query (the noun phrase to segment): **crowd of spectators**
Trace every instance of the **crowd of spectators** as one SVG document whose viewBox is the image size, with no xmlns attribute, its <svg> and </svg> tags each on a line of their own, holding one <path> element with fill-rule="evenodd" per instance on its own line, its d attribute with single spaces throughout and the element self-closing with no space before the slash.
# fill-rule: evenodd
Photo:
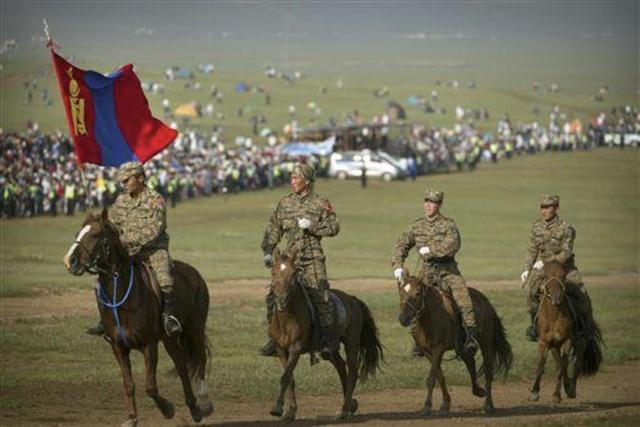
<svg viewBox="0 0 640 427">
<path fill-rule="evenodd" d="M 514 123 L 507 117 L 500 119 L 494 133 L 476 131 L 473 119 L 460 120 L 451 128 L 412 124 L 406 134 L 393 139 L 386 138 L 384 146 L 377 146 L 407 160 L 409 176 L 447 171 L 451 168 L 474 169 L 480 161 L 496 162 L 501 158 L 509 158 L 519 154 L 534 154 L 541 151 L 564 151 L 586 149 L 605 144 L 606 134 L 640 134 L 640 115 L 636 107 L 623 106 L 597 116 L 585 126 L 578 120 L 566 116 L 556 107 L 551 110 L 547 127 L 537 123 Z M 5 218 L 63 214 L 72 215 L 91 206 L 109 206 L 118 194 L 119 185 L 114 178 L 115 169 L 87 165 L 82 173 L 78 167 L 70 138 L 62 133 L 44 134 L 33 123 L 27 131 L 19 133 L 0 133 L 0 215 Z M 329 163 L 327 157 L 293 158 L 281 155 L 282 142 L 259 147 L 248 139 L 238 138 L 233 145 L 221 141 L 216 134 L 204 135 L 194 131 L 185 131 L 165 150 L 146 163 L 147 184 L 162 194 L 174 208 L 182 200 L 203 196 L 220 195 L 274 187 L 287 183 L 295 163 L 302 160 L 314 163 L 321 175 L 326 174 Z"/>
</svg>

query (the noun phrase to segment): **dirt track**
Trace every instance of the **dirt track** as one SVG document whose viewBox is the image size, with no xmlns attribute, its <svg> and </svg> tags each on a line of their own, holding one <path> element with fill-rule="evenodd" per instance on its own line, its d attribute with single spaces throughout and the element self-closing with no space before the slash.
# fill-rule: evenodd
<svg viewBox="0 0 640 427">
<path fill-rule="evenodd" d="M 577 399 L 563 401 L 560 405 L 551 402 L 552 385 L 549 378 L 543 382 L 540 402 L 534 403 L 528 401 L 528 383 L 497 383 L 494 387 L 494 400 L 497 410 L 493 416 L 487 418 L 482 411 L 482 400 L 472 396 L 468 387 L 456 386 L 450 387 L 452 398 L 451 413 L 446 417 L 435 415 L 430 417 L 430 423 L 437 425 L 486 425 L 597 424 L 603 421 L 633 425 L 640 423 L 640 361 L 634 361 L 621 366 L 604 366 L 596 378 L 580 379 Z M 2 393 L 5 397 L 13 396 L 33 402 L 32 406 L 14 411 L 5 406 L 0 416 L 0 425 L 117 425 L 124 420 L 125 407 L 121 389 L 117 387 L 112 395 L 103 401 L 105 384 L 89 383 L 82 390 L 60 383 L 41 383 L 38 388 L 17 386 Z M 426 420 L 416 412 L 422 405 L 425 392 L 423 388 L 362 393 L 356 393 L 360 408 L 357 415 L 347 423 L 370 425 L 424 425 Z M 0 301 L 0 322 L 8 322 L 94 313 L 95 308 L 90 290 L 69 292 L 61 295 L 48 294 L 29 298 L 5 298 Z M 216 402 L 216 412 L 203 425 L 276 425 L 280 422 L 268 414 L 272 402 L 244 398 Z M 333 417 L 341 404 L 337 394 L 313 397 L 298 395 L 298 421 L 290 425 L 320 425 L 337 424 Z M 176 417 L 170 421 L 164 420 L 145 395 L 142 384 L 138 385 L 137 393 L 141 426 L 184 425 L 191 422 L 177 387 L 163 387 L 162 383 L 171 380 L 159 378 L 161 390 L 174 390 L 166 396 L 176 404 Z M 210 283 L 213 300 L 219 304 L 240 300 L 249 296 L 263 295 L 264 282 L 257 280 Z M 332 283 L 334 286 L 349 291 L 388 291 L 393 282 L 382 280 L 347 280 Z M 605 287 L 610 284 L 620 287 L 638 287 L 638 277 L 632 274 L 588 277 L 589 287 Z M 518 289 L 516 281 L 493 282 L 472 282 L 471 285 L 480 289 Z M 440 405 L 440 394 L 437 388 L 434 395 L 434 409 Z"/>
</svg>

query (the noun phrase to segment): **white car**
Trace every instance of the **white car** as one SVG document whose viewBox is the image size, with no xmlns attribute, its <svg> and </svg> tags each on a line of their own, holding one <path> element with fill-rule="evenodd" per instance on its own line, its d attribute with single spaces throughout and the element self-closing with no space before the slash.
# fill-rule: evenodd
<svg viewBox="0 0 640 427">
<path fill-rule="evenodd" d="M 405 178 L 407 174 L 405 169 L 401 163 L 385 152 L 375 152 L 368 150 L 350 151 L 337 153 L 333 153 L 330 157 L 329 176 L 340 179 L 355 178 L 360 178 L 362 174 L 363 165 L 366 169 L 366 173 L 367 177 L 379 177 L 385 181 L 389 181 L 393 179 Z"/>
</svg>

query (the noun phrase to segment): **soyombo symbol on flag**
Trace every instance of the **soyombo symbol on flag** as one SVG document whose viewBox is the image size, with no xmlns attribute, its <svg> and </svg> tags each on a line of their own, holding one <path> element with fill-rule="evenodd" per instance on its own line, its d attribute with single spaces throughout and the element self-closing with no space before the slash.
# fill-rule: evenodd
<svg viewBox="0 0 640 427">
<path fill-rule="evenodd" d="M 129 64 L 106 76 L 94 71 L 86 71 L 73 66 L 51 49 L 55 69 L 66 113 L 69 129 L 72 135 L 78 163 L 89 163 L 115 167 L 129 161 L 137 160 L 144 162 L 162 150 L 176 138 L 177 132 L 153 117 L 138 78 L 133 70 L 133 65 Z"/>
</svg>

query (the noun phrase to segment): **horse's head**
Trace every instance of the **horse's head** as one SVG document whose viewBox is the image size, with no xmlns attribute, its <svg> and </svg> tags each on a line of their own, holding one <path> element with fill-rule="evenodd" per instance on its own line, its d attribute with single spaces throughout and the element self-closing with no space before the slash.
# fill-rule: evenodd
<svg viewBox="0 0 640 427">
<path fill-rule="evenodd" d="M 281 254 L 279 250 L 275 249 L 273 254 L 272 279 L 272 290 L 275 297 L 277 309 L 281 311 L 286 309 L 289 299 L 292 294 L 295 287 L 296 272 L 295 261 L 298 250 L 294 249 L 290 254 Z"/>
<path fill-rule="evenodd" d="M 422 278 L 409 275 L 409 270 L 405 268 L 403 274 L 402 280 L 398 282 L 398 286 L 400 298 L 400 308 L 399 321 L 402 326 L 406 327 L 410 325 L 413 319 L 419 316 L 424 309 L 424 302 L 425 290 L 422 282 Z"/>
<path fill-rule="evenodd" d="M 101 214 L 88 213 L 82 227 L 78 233 L 73 243 L 63 258 L 63 262 L 68 271 L 75 275 L 81 275 L 85 272 L 96 273 L 101 269 L 99 265 L 102 257 L 108 258 L 108 253 L 114 241 L 119 242 L 116 231 L 108 219 L 108 212 L 105 208 Z"/>
<path fill-rule="evenodd" d="M 563 298 L 565 292 L 564 285 L 564 281 L 566 274 L 564 267 L 559 263 L 554 261 L 545 264 L 544 268 L 545 278 L 544 287 L 545 291 L 549 296 L 554 305 L 559 305 Z"/>
</svg>

